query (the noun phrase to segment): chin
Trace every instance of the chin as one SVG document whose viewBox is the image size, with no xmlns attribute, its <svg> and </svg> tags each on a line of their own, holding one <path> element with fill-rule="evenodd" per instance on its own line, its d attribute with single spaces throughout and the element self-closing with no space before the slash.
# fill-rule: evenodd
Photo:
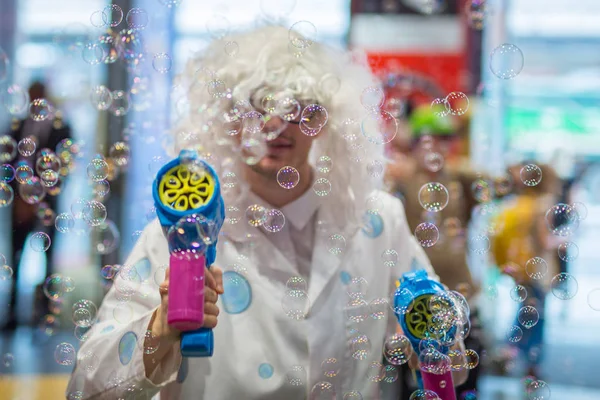
<svg viewBox="0 0 600 400">
<path fill-rule="evenodd" d="M 252 170 L 264 176 L 270 176 L 276 178 L 278 172 L 282 168 L 290 164 L 284 159 L 274 157 L 270 156 L 266 156 L 256 164 L 251 166 Z"/>
</svg>

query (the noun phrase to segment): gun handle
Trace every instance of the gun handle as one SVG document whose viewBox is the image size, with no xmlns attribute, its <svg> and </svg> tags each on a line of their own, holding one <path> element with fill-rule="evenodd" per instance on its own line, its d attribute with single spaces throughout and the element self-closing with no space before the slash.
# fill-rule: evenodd
<svg viewBox="0 0 600 400">
<path fill-rule="evenodd" d="M 423 389 L 430 390 L 436 393 L 441 400 L 456 400 L 456 395 L 451 370 L 439 375 L 421 370 L 421 376 L 423 384 Z"/>
<path fill-rule="evenodd" d="M 189 357 L 205 357 L 212 356 L 214 340 L 212 330 L 201 328 L 204 320 L 204 300 L 206 259 L 203 254 L 197 258 L 187 257 L 181 257 L 171 254 L 170 261 L 168 320 L 168 324 L 182 331 L 181 347 L 182 355 Z"/>
</svg>

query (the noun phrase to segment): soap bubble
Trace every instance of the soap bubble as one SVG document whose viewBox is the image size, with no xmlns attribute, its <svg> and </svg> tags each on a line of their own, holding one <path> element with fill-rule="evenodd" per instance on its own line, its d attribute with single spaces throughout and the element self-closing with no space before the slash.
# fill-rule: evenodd
<svg viewBox="0 0 600 400">
<path fill-rule="evenodd" d="M 518 321 L 521 325 L 527 329 L 529 329 L 536 325 L 539 321 L 539 314 L 536 308 L 528 305 L 521 308 L 518 312 Z"/>
<path fill-rule="evenodd" d="M 326 358 L 321 364 L 321 372 L 322 370 L 324 376 L 330 378 L 336 377 L 340 371 L 341 367 L 341 365 L 336 358 Z"/>
<path fill-rule="evenodd" d="M 399 315 L 403 315 L 409 313 L 413 308 L 415 299 L 413 294 L 410 290 L 406 288 L 398 287 L 394 292 L 393 296 L 390 303 L 393 305 L 393 310 L 395 314 Z"/>
<path fill-rule="evenodd" d="M 551 233 L 557 236 L 570 236 L 579 226 L 579 217 L 576 211 L 569 205 L 562 203 L 560 203 L 553 206 L 547 211 L 545 216 L 547 227 Z"/>
<path fill-rule="evenodd" d="M 5 353 L 3 356 L 2 362 L 5 367 L 8 368 L 12 367 L 14 362 L 14 355 L 11 353 Z"/>
<path fill-rule="evenodd" d="M 368 317 L 370 311 L 368 303 L 360 297 L 350 300 L 346 306 L 345 312 L 347 319 L 353 323 L 360 323 L 365 321 Z"/>
<path fill-rule="evenodd" d="M 130 149 L 128 143 L 119 141 L 112 144 L 109 150 L 109 157 L 120 167 L 124 167 L 129 163 L 130 155 Z"/>
<path fill-rule="evenodd" d="M 153 58 L 152 63 L 153 69 L 162 74 L 166 74 L 170 71 L 172 66 L 172 62 L 171 58 L 168 54 L 164 53 L 156 53 Z"/>
<path fill-rule="evenodd" d="M 57 363 L 64 366 L 69 366 L 75 363 L 77 353 L 73 345 L 69 343 L 63 342 L 56 346 L 54 353 L 54 358 Z"/>
<path fill-rule="evenodd" d="M 466 94 L 459 92 L 451 92 L 446 96 L 446 100 L 445 104 L 448 108 L 448 111 L 453 115 L 464 115 L 467 111 L 469 107 L 469 100 Z"/>
<path fill-rule="evenodd" d="M 113 27 L 118 26 L 122 22 L 123 18 L 123 11 L 120 6 L 114 4 L 106 6 L 102 11 L 102 15 L 103 19 L 105 25 Z"/>
<path fill-rule="evenodd" d="M 287 290 L 282 300 L 282 307 L 284 311 L 285 315 L 292 319 L 297 320 L 301 320 L 305 319 L 308 314 L 310 307 L 310 301 L 308 295 L 306 291 L 298 290 Z"/>
<path fill-rule="evenodd" d="M 522 338 L 523 337 L 523 333 L 522 329 L 518 326 L 516 325 L 512 325 L 508 330 L 506 336 L 507 336 L 507 340 L 511 343 L 515 343 L 519 342 Z"/>
<path fill-rule="evenodd" d="M 369 303 L 370 315 L 373 320 L 381 320 L 385 318 L 388 310 L 390 306 L 388 300 L 384 298 L 376 298 Z"/>
<path fill-rule="evenodd" d="M 487 254 L 490 249 L 490 242 L 489 238 L 485 235 L 481 234 L 477 234 L 469 239 L 469 250 L 476 254 Z"/>
<path fill-rule="evenodd" d="M 396 250 L 391 249 L 387 249 L 383 251 L 382 255 L 381 255 L 384 266 L 392 268 L 392 267 L 396 266 L 398 259 L 398 254 Z"/>
<path fill-rule="evenodd" d="M 35 141 L 30 137 L 25 137 L 18 142 L 17 149 L 20 155 L 25 156 L 23 157 L 28 157 L 34 154 L 36 150 L 37 146 Z"/>
<path fill-rule="evenodd" d="M 314 385 L 311 390 L 309 395 L 308 400 L 336 400 L 337 397 L 335 388 L 330 382 L 322 381 L 324 382 L 319 382 Z"/>
<path fill-rule="evenodd" d="M 316 168 L 319 173 L 323 174 L 327 174 L 330 172 L 333 165 L 332 159 L 328 156 L 321 156 L 318 160 L 316 164 Z"/>
<path fill-rule="evenodd" d="M 317 178 L 313 184 L 312 188 L 316 195 L 320 197 L 327 196 L 331 191 L 332 186 L 329 180 L 325 178 Z"/>
<path fill-rule="evenodd" d="M 263 226 L 266 221 L 268 217 L 266 208 L 257 204 L 254 204 L 247 207 L 246 212 L 245 211 L 246 218 L 249 224 L 254 227 L 258 227 Z"/>
<path fill-rule="evenodd" d="M 524 302 L 528 295 L 526 287 L 522 285 L 517 285 L 511 289 L 510 294 L 511 299 L 515 301 L 516 302 L 520 303 Z"/>
<path fill-rule="evenodd" d="M 8 164 L 5 164 L 0 166 L 0 183 L 9 183 L 13 181 L 15 176 L 15 170 L 12 165 Z"/>
<path fill-rule="evenodd" d="M 464 353 L 466 360 L 465 364 L 465 368 L 469 370 L 476 368 L 479 364 L 479 356 L 476 351 L 475 351 L 471 349 L 467 349 Z"/>
<path fill-rule="evenodd" d="M 431 102 L 430 107 L 435 116 L 441 117 L 445 117 L 447 115 L 450 108 L 446 98 L 436 98 Z"/>
<path fill-rule="evenodd" d="M 543 258 L 539 257 L 533 257 L 526 262 L 525 269 L 528 276 L 534 280 L 541 280 L 546 274 L 548 270 L 548 264 Z"/>
<path fill-rule="evenodd" d="M 91 301 L 86 299 L 81 299 L 74 303 L 72 307 L 72 319 L 75 325 L 81 327 L 89 327 L 93 325 L 96 320 L 97 308 L 95 304 Z"/>
<path fill-rule="evenodd" d="M 290 166 L 285 166 L 280 169 L 277 174 L 277 181 L 280 186 L 285 189 L 291 189 L 297 186 L 300 180 L 300 176 L 298 171 L 294 168 Z"/>
<path fill-rule="evenodd" d="M 504 43 L 493 50 L 490 55 L 490 68 L 493 74 L 499 78 L 504 79 L 511 79 L 517 76 L 522 71 L 524 64 L 524 57 L 522 51 L 517 46 L 508 43 Z"/>
<path fill-rule="evenodd" d="M 141 30 L 145 28 L 148 24 L 149 20 L 148 13 L 144 9 L 138 8 L 133 8 L 126 14 L 126 23 L 130 29 Z"/>
<path fill-rule="evenodd" d="M 575 243 L 571 242 L 564 242 L 559 244 L 558 249 L 558 255 L 561 260 L 568 262 L 574 261 L 578 257 L 579 253 L 579 248 Z"/>
<path fill-rule="evenodd" d="M 106 207 L 102 203 L 95 200 L 90 200 L 86 205 L 82 211 L 83 219 L 91 226 L 99 226 L 105 221 L 107 216 L 107 212 Z"/>
<path fill-rule="evenodd" d="M 429 347 L 422 350 L 419 355 L 419 359 L 421 370 L 425 372 L 440 375 L 450 371 L 451 367 L 451 361 L 449 357 L 434 348 Z"/>
<path fill-rule="evenodd" d="M 17 116 L 24 112 L 29 104 L 30 100 L 29 93 L 18 85 L 10 85 L 0 91 L 0 104 L 3 104 L 7 111 L 12 115 Z M 16 149 L 16 141 L 15 143 L 15 151 Z"/>
<path fill-rule="evenodd" d="M 577 281 L 571 274 L 565 273 L 560 273 L 553 277 L 551 282 L 552 292 L 554 296 L 561 300 L 568 300 L 573 298 L 576 294 L 578 290 L 578 285 Z"/>
<path fill-rule="evenodd" d="M 11 162 L 16 157 L 18 149 L 18 145 L 14 138 L 9 135 L 2 135 L 0 138 L 0 163 L 6 163 Z"/>
<path fill-rule="evenodd" d="M 328 240 L 328 248 L 330 253 L 334 255 L 339 255 L 343 253 L 346 247 L 346 240 L 344 236 L 339 234 L 331 234 Z"/>
<path fill-rule="evenodd" d="M 368 288 L 368 283 L 365 278 L 361 277 L 353 277 L 348 281 L 346 290 L 348 295 L 351 299 L 362 299 L 366 296 Z"/>
<path fill-rule="evenodd" d="M 398 124 L 396 118 L 390 113 L 386 111 L 381 111 L 383 112 L 371 113 L 364 118 L 361 123 L 361 131 L 364 137 L 370 142 L 377 145 L 383 145 L 391 142 L 396 137 L 398 130 Z"/>
<path fill-rule="evenodd" d="M 385 99 L 385 94 L 383 89 L 379 86 L 369 86 L 364 89 L 361 94 L 360 99 L 361 103 L 365 109 L 371 113 L 375 114 L 379 112 L 384 103 Z"/>
<path fill-rule="evenodd" d="M 4 182 L 0 182 L 0 208 L 6 207 L 11 205 L 13 201 L 14 197 L 14 192 L 11 186 L 8 184 Z"/>
<path fill-rule="evenodd" d="M 418 193 L 419 202 L 424 209 L 431 212 L 438 212 L 443 210 L 447 206 L 449 199 L 449 195 L 448 191 L 445 186 L 440 183 L 436 182 L 431 182 L 422 186 Z"/>
<path fill-rule="evenodd" d="M 112 98 L 111 91 L 106 87 L 102 85 L 93 87 L 90 93 L 90 100 L 92 105 L 98 110 L 105 111 L 109 109 L 112 103 Z"/>
<path fill-rule="evenodd" d="M 521 168 L 520 173 L 520 177 L 523 183 L 527 186 L 536 186 L 541 182 L 542 178 L 542 171 L 540 167 L 534 164 L 527 164 Z"/>
<path fill-rule="evenodd" d="M 548 385 L 545 381 L 539 380 L 535 380 L 527 384 L 526 388 L 527 392 L 528 400 L 547 400 L 551 398 L 551 393 L 550 389 Z"/>
<path fill-rule="evenodd" d="M 290 27 L 288 36 L 291 45 L 296 48 L 302 50 L 306 49 L 312 45 L 316 41 L 317 37 L 317 28 L 311 22 L 302 20 L 295 23 Z"/>
<path fill-rule="evenodd" d="M 100 158 L 95 158 L 90 161 L 87 167 L 87 174 L 90 179 L 96 182 L 104 180 L 108 177 L 109 172 L 109 168 L 108 164 L 104 159 Z"/>
<path fill-rule="evenodd" d="M 342 400 L 363 400 L 363 397 L 361 393 L 360 392 L 355 390 L 351 390 L 344 393 Z"/>
<path fill-rule="evenodd" d="M 272 209 L 267 212 L 265 221 L 262 226 L 269 232 L 273 233 L 280 232 L 283 228 L 285 224 L 285 216 L 280 210 L 276 209 Z"/>
<path fill-rule="evenodd" d="M 77 359 L 77 366 L 83 370 L 88 372 L 92 372 L 98 368 L 100 362 L 98 356 L 91 351 L 85 352 L 79 352 Z"/>
<path fill-rule="evenodd" d="M 33 250 L 37 252 L 44 252 L 48 250 L 51 244 L 51 240 L 48 234 L 44 232 L 37 232 L 32 234 L 30 238 L 30 245 Z"/>
<path fill-rule="evenodd" d="M 301 131 L 308 136 L 314 136 L 318 134 L 323 127 L 327 124 L 328 120 L 328 114 L 327 110 L 323 106 L 316 104 L 311 104 L 306 106 L 303 110 L 301 114 L 301 118 L 300 127 Z"/>
<path fill-rule="evenodd" d="M 383 353 L 386 359 L 390 364 L 395 365 L 401 365 L 407 363 L 411 357 L 413 353 L 413 349 L 409 339 L 405 336 L 400 334 L 394 334 L 385 339 Z"/>
<path fill-rule="evenodd" d="M 55 226 L 57 231 L 63 233 L 67 233 L 71 231 L 71 230 L 74 226 L 74 221 L 72 216 L 68 213 L 60 213 L 55 219 Z"/>
<path fill-rule="evenodd" d="M 428 222 L 423 222 L 418 225 L 415 230 L 414 236 L 423 247 L 427 248 L 431 247 L 436 244 L 439 238 L 439 231 L 436 225 Z"/>
<path fill-rule="evenodd" d="M 0 281 L 4 281 L 9 280 L 12 278 L 13 274 L 13 270 L 10 266 L 2 264 L 0 267 Z"/>
<path fill-rule="evenodd" d="M 221 39 L 228 35 L 230 31 L 231 27 L 231 22 L 223 15 L 219 15 L 215 14 L 210 17 L 206 23 L 206 29 L 210 36 L 214 39 Z"/>
</svg>

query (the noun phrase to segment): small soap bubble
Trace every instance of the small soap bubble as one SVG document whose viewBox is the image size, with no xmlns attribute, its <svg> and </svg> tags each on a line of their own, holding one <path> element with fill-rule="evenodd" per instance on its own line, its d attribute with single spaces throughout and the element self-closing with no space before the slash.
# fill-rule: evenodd
<svg viewBox="0 0 600 400">
<path fill-rule="evenodd" d="M 578 289 L 578 285 L 577 281 L 571 274 L 565 273 L 560 273 L 554 276 L 551 282 L 551 288 L 553 295 L 557 298 L 561 300 L 568 300 L 573 298 L 577 293 Z"/>
<path fill-rule="evenodd" d="M 527 297 L 527 288 L 522 285 L 517 285 L 511 289 L 510 294 L 511 299 L 515 301 L 516 302 L 520 303 L 524 302 Z"/>
<path fill-rule="evenodd" d="M 511 79 L 517 76 L 522 71 L 524 64 L 524 57 L 520 48 L 512 44 L 504 43 L 493 50 L 490 55 L 490 69 L 494 75 L 501 79 Z"/>
<path fill-rule="evenodd" d="M 432 223 L 427 222 L 423 222 L 418 225 L 415 229 L 414 235 L 420 244 L 423 248 L 428 248 L 434 246 L 437 242 L 439 238 L 439 231 L 436 225 Z"/>
<path fill-rule="evenodd" d="M 396 266 L 398 259 L 398 254 L 396 250 L 392 249 L 387 249 L 382 252 L 382 253 L 381 257 L 384 264 L 384 266 L 389 267 L 391 268 Z"/>
<path fill-rule="evenodd" d="M 64 366 L 70 366 L 74 364 L 77 356 L 77 352 L 72 344 L 66 342 L 62 342 L 56 346 L 54 353 L 54 358 L 57 363 Z"/>
<path fill-rule="evenodd" d="M 2 360 L 3 364 L 6 368 L 9 368 L 13 366 L 14 362 L 14 356 L 13 354 L 9 352 L 10 353 L 5 353 Z"/>
<path fill-rule="evenodd" d="M 44 232 L 37 232 L 32 234 L 30 238 L 30 245 L 33 250 L 37 252 L 44 252 L 48 250 L 51 244 L 51 240 L 48 234 Z"/>
<path fill-rule="evenodd" d="M 524 328 L 529 329 L 535 326 L 539 321 L 539 314 L 536 308 L 532 306 L 528 305 L 521 308 L 518 312 L 518 318 L 517 316 L 518 321 Z"/>
<path fill-rule="evenodd" d="M 289 32 L 289 40 L 291 45 L 296 48 L 302 50 L 306 49 L 312 45 L 317 39 L 317 29 L 314 24 L 308 21 L 303 20 L 295 23 L 290 27 Z"/>
<path fill-rule="evenodd" d="M 317 178 L 313 184 L 312 188 L 314 192 L 317 196 L 321 197 L 328 196 L 331 191 L 332 186 L 330 181 L 328 179 L 324 178 Z"/>
<path fill-rule="evenodd" d="M 445 186 L 440 183 L 436 182 L 431 182 L 422 186 L 418 193 L 419 202 L 424 209 L 431 212 L 438 212 L 443 210 L 447 206 L 449 199 L 449 195 L 448 191 Z"/>
<path fill-rule="evenodd" d="M 235 41 L 229 41 L 225 43 L 224 49 L 226 54 L 231 57 L 236 57 L 239 52 L 239 44 Z"/>
<path fill-rule="evenodd" d="M 527 384 L 526 388 L 527 392 L 528 400 L 547 400 L 551 398 L 551 392 L 549 386 L 545 381 L 539 380 L 535 380 Z"/>
<path fill-rule="evenodd" d="M 522 329 L 518 326 L 516 325 L 512 325 L 508 330 L 506 336 L 507 336 L 507 340 L 511 343 L 515 343 L 519 342 L 522 338 L 523 337 L 523 333 Z"/>
<path fill-rule="evenodd" d="M 0 265 L 0 281 L 6 281 L 12 279 L 13 273 L 14 273 L 12 268 L 10 266 L 6 265 L 2 265 L 1 267 Z"/>
<path fill-rule="evenodd" d="M 297 365 L 293 365 L 286 373 L 286 377 L 287 383 L 293 386 L 304 386 L 307 378 L 307 373 L 304 367 Z"/>
<path fill-rule="evenodd" d="M 579 226 L 580 220 L 579 216 L 572 206 L 563 203 L 559 203 L 551 207 L 546 213 L 545 218 L 548 229 L 553 235 L 565 237 L 573 234 Z"/>
<path fill-rule="evenodd" d="M 152 63 L 153 69 L 162 74 L 166 74 L 171 70 L 172 64 L 172 59 L 168 54 L 164 53 L 156 53 L 153 58 Z"/>
<path fill-rule="evenodd" d="M 90 327 L 96 322 L 97 309 L 96 305 L 92 301 L 85 299 L 81 299 L 74 303 L 72 307 L 72 318 L 75 325 L 84 328 Z"/>
<path fill-rule="evenodd" d="M 280 210 L 276 209 L 272 209 L 267 212 L 265 221 L 263 227 L 269 232 L 273 233 L 280 232 L 283 228 L 285 224 L 285 216 Z"/>
<path fill-rule="evenodd" d="M 34 154 L 36 150 L 37 146 L 35 141 L 30 137 L 25 137 L 18 142 L 18 146 L 17 147 L 19 154 L 23 156 L 24 157 L 28 157 Z"/>
<path fill-rule="evenodd" d="M 534 164 L 527 164 L 521 168 L 520 172 L 520 176 L 521 180 L 525 185 L 530 187 L 538 185 L 542 179 L 542 171 L 540 167 Z"/>
<path fill-rule="evenodd" d="M 540 280 L 545 277 L 548 270 L 548 264 L 543 258 L 539 257 L 533 257 L 526 262 L 525 269 L 527 274 L 531 279 L 536 280 Z"/>
<path fill-rule="evenodd" d="M 246 218 L 249 224 L 254 227 L 258 227 L 263 226 L 266 221 L 268 217 L 266 208 L 257 204 L 254 204 L 247 207 L 245 214 Z"/>
<path fill-rule="evenodd" d="M 394 334 L 385 339 L 383 353 L 386 360 L 393 365 L 401 365 L 407 363 L 413 354 L 413 349 L 409 339 L 405 336 L 400 334 Z"/>
<path fill-rule="evenodd" d="M 568 262 L 574 261 L 578 257 L 579 253 L 579 248 L 575 243 L 571 242 L 564 242 L 559 244 L 558 249 L 558 255 L 561 260 Z"/>
<path fill-rule="evenodd" d="M 341 255 L 344 251 L 346 247 L 346 240 L 344 236 L 339 234 L 331 234 L 328 240 L 328 249 L 331 254 L 336 255 Z"/>
<path fill-rule="evenodd" d="M 446 96 L 446 100 L 445 104 L 447 105 L 449 112 L 453 115 L 464 115 L 467 111 L 469 107 L 469 100 L 466 94 L 459 92 L 451 92 Z"/>
<path fill-rule="evenodd" d="M 308 314 L 310 307 L 310 302 L 306 291 L 298 290 L 287 290 L 282 300 L 282 307 L 284 311 L 285 315 L 294 320 L 301 320 L 305 319 Z"/>
<path fill-rule="evenodd" d="M 297 186 L 300 180 L 300 176 L 298 171 L 294 168 L 290 166 L 285 166 L 278 171 L 277 176 L 277 181 L 280 186 L 285 189 L 291 189 Z"/>
</svg>

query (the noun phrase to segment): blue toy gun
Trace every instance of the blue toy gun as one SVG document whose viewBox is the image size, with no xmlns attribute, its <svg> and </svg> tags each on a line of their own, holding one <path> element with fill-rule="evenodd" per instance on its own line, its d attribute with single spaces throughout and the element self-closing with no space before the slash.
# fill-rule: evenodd
<svg viewBox="0 0 600 400">
<path fill-rule="evenodd" d="M 415 352 L 420 355 L 421 344 L 423 340 L 432 339 L 437 342 L 441 335 L 445 339 L 451 338 L 456 332 L 456 327 L 448 325 L 441 324 L 446 330 L 440 333 L 440 325 L 431 322 L 437 317 L 431 313 L 430 305 L 432 297 L 438 295 L 442 296 L 446 291 L 440 283 L 429 278 L 425 270 L 418 270 L 413 272 L 405 273 L 400 280 L 394 298 L 394 310 L 404 333 L 410 341 Z M 452 373 L 449 367 L 438 369 L 421 366 L 417 380 L 422 388 L 436 393 L 441 400 L 457 400 L 453 384 Z M 436 347 L 439 352 L 431 351 L 433 355 L 447 354 L 449 348 L 443 344 Z M 406 296 L 405 293 L 411 293 L 411 296 Z M 409 311 L 404 313 L 398 310 Z M 422 349 L 428 351 L 434 349 Z"/>
<path fill-rule="evenodd" d="M 225 211 L 217 175 L 211 166 L 199 159 L 195 152 L 182 151 L 179 156 L 162 167 L 153 183 L 153 196 L 158 218 L 167 236 L 170 253 L 168 324 L 182 331 L 181 354 L 187 357 L 203 357 L 212 356 L 214 348 L 214 341 L 212 329 L 201 328 L 204 321 L 204 300 L 205 268 L 209 268 L 215 262 L 217 238 L 223 223 Z"/>
</svg>

